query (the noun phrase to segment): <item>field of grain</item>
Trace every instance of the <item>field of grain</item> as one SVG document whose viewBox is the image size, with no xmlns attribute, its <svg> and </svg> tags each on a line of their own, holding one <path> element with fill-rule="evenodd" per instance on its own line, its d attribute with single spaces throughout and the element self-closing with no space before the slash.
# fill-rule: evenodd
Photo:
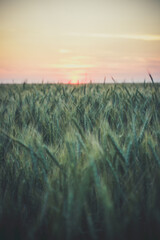
<svg viewBox="0 0 160 240">
<path fill-rule="evenodd" d="M 133 239 L 160 240 L 160 235 L 160 97 L 160 85 L 153 82 L 149 84 L 102 84 L 96 85 L 92 84 L 75 86 L 69 85 L 0 85 L 0 239 L 5 240 L 29 240 L 55 239 L 60 240 L 94 239 L 123 240 Z"/>
</svg>

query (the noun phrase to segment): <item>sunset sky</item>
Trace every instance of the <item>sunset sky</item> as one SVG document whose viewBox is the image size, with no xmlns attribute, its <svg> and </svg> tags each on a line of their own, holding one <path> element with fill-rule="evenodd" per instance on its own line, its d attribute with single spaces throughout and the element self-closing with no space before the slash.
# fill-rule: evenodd
<svg viewBox="0 0 160 240">
<path fill-rule="evenodd" d="M 103 81 L 106 75 L 106 82 L 111 80 L 111 75 L 118 81 L 143 81 L 148 78 L 148 73 L 150 71 L 156 81 L 160 80 L 160 0 L 135 0 L 133 1 L 125 0 L 34 0 L 0 0 L 0 82 L 6 82 L 14 80 L 14 82 L 22 82 L 27 79 L 30 82 L 38 82 L 43 80 L 49 82 L 70 82 L 74 83 L 78 81 L 83 82 L 92 80 L 98 82 Z"/>
</svg>

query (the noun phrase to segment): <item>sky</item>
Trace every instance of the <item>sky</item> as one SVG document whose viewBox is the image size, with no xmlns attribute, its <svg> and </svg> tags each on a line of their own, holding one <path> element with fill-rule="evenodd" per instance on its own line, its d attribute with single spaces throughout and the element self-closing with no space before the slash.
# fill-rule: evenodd
<svg viewBox="0 0 160 240">
<path fill-rule="evenodd" d="M 155 81 L 160 81 L 160 0 L 135 0 L 133 1 L 123 0 L 23 0 L 0 0 L 0 83 L 15 82 L 54 82 L 73 83 L 96 82 L 111 81 L 112 77 L 117 81 L 133 82 L 148 80 L 148 71 L 152 74 Z"/>
</svg>

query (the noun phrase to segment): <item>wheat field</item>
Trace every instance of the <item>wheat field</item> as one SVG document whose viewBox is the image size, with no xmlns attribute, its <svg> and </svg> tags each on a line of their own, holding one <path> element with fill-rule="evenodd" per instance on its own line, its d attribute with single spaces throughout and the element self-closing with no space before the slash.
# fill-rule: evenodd
<svg viewBox="0 0 160 240">
<path fill-rule="evenodd" d="M 25 84 L 19 85 L 0 85 L 0 239 L 29 240 L 55 239 L 60 240 L 92 239 L 125 240 L 131 239 L 160 240 L 160 126 L 160 84 L 152 82 L 144 84 L 99 84 L 77 85 L 29 85 Z"/>
</svg>

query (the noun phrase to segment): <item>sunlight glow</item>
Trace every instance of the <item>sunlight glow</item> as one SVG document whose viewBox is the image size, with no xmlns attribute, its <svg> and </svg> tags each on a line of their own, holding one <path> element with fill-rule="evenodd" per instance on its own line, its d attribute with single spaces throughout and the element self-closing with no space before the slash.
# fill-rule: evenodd
<svg viewBox="0 0 160 240">
<path fill-rule="evenodd" d="M 80 77 L 79 74 L 73 71 L 71 75 L 70 74 L 70 79 L 68 83 L 71 84 L 77 85 L 81 82 L 79 82 Z"/>
</svg>

